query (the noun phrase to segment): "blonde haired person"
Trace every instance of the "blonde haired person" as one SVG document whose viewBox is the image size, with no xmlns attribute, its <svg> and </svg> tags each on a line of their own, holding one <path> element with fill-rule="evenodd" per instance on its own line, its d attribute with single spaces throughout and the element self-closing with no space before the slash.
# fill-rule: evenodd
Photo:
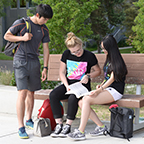
<svg viewBox="0 0 144 144">
<path fill-rule="evenodd" d="M 69 85 L 80 81 L 89 91 L 91 90 L 90 83 L 90 78 L 96 77 L 96 76 L 100 75 L 101 72 L 98 63 L 96 56 L 91 52 L 87 51 L 82 48 L 83 44 L 82 40 L 75 35 L 74 33 L 70 32 L 69 32 L 65 41 L 65 43 L 68 49 L 64 51 L 61 58 L 59 75 L 63 84 L 62 84 L 54 89 L 50 94 L 50 101 L 52 110 L 55 120 L 57 124 L 54 133 L 51 134 L 52 137 L 66 137 L 69 132 L 70 134 L 71 130 L 71 125 L 74 119 L 78 109 L 78 102 L 83 98 L 78 98 L 73 94 L 65 95 L 66 92 L 70 90 Z M 61 109 L 60 104 L 60 100 L 65 100 L 63 99 L 68 99 L 68 104 L 67 119 L 66 124 L 64 127 L 63 125 Z M 90 72 L 92 68 L 93 70 L 94 71 Z"/>
</svg>

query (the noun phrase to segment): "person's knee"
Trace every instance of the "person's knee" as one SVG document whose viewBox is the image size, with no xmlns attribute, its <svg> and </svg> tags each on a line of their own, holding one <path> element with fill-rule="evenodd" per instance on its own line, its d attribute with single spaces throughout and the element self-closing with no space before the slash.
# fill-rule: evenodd
<svg viewBox="0 0 144 144">
<path fill-rule="evenodd" d="M 51 100 L 55 99 L 56 94 L 54 93 L 56 92 L 52 91 L 49 96 L 50 101 Z"/>
<path fill-rule="evenodd" d="M 22 99 L 25 100 L 27 96 L 27 90 L 19 90 L 18 93 L 18 99 Z"/>
<path fill-rule="evenodd" d="M 82 100 L 79 100 L 78 104 L 80 108 L 81 110 L 82 108 Z"/>
<path fill-rule="evenodd" d="M 89 96 L 85 96 L 85 98 L 84 96 L 82 102 L 83 104 L 86 103 L 90 103 L 90 99 Z"/>
<path fill-rule="evenodd" d="M 74 96 L 76 95 L 70 95 L 68 99 L 68 104 L 78 103 L 78 99 Z"/>
</svg>

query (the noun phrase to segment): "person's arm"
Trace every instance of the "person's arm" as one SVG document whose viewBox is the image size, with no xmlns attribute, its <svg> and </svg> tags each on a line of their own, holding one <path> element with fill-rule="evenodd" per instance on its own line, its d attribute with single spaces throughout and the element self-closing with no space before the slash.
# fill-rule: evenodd
<svg viewBox="0 0 144 144">
<path fill-rule="evenodd" d="M 26 33 L 22 36 L 16 36 L 11 33 L 9 29 L 5 34 L 4 37 L 5 40 L 13 42 L 26 41 L 27 41 L 31 40 L 33 35 L 30 33 Z"/>
<path fill-rule="evenodd" d="M 90 96 L 97 95 L 110 85 L 114 82 L 115 78 L 114 80 L 114 74 L 115 73 L 111 72 L 111 75 L 109 79 L 102 85 L 100 86 L 102 87 L 100 87 L 94 91 L 92 92 L 91 92 Z"/>
<path fill-rule="evenodd" d="M 41 80 L 44 81 L 46 80 L 47 76 L 48 60 L 49 60 L 49 50 L 48 43 L 43 43 L 43 55 L 44 67 L 42 73 L 42 75 Z"/>
<path fill-rule="evenodd" d="M 66 64 L 65 63 L 61 61 L 60 63 L 60 67 L 59 72 L 60 78 L 63 83 L 65 86 L 68 92 L 69 88 L 68 87 L 69 85 L 66 78 Z"/>
<path fill-rule="evenodd" d="M 109 79 L 102 85 L 101 84 L 101 88 L 102 90 L 106 88 L 113 83 L 115 79 L 114 78 L 114 74 L 115 73 L 111 72 L 111 75 Z"/>
<path fill-rule="evenodd" d="M 99 76 L 101 74 L 101 70 L 98 64 L 96 65 L 95 65 L 91 68 L 91 72 L 90 73 L 85 75 L 80 82 L 83 83 L 87 84 L 86 83 L 88 82 L 89 78 L 93 78 Z"/>
</svg>

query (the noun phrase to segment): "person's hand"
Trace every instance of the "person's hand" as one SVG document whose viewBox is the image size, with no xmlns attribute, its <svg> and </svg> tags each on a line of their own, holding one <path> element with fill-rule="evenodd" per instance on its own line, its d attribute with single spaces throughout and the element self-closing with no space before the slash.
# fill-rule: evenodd
<svg viewBox="0 0 144 144">
<path fill-rule="evenodd" d="M 88 76 L 86 75 L 84 75 L 80 82 L 86 84 L 88 83 Z"/>
<path fill-rule="evenodd" d="M 70 90 L 69 86 L 66 87 L 67 91 L 71 91 Z"/>
<path fill-rule="evenodd" d="M 25 33 L 23 37 L 23 41 L 28 41 L 32 39 L 33 35 L 30 33 Z"/>
<path fill-rule="evenodd" d="M 92 90 L 94 91 L 91 91 L 89 95 L 90 97 L 94 97 L 98 95 L 97 90 Z"/>
<path fill-rule="evenodd" d="M 47 69 L 43 69 L 41 78 L 42 82 L 46 80 L 47 76 Z"/>
</svg>

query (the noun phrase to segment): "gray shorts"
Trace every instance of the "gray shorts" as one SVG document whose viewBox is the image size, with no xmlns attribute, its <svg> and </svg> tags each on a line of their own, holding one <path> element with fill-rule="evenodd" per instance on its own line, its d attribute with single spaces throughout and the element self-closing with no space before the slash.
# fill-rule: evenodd
<svg viewBox="0 0 144 144">
<path fill-rule="evenodd" d="M 40 71 L 40 62 L 37 60 L 28 60 L 27 62 L 24 60 L 21 61 L 17 60 L 13 62 L 13 64 L 15 75 L 15 80 L 17 85 L 17 89 L 20 90 L 26 89 L 30 91 L 35 91 L 41 89 Z"/>
</svg>

